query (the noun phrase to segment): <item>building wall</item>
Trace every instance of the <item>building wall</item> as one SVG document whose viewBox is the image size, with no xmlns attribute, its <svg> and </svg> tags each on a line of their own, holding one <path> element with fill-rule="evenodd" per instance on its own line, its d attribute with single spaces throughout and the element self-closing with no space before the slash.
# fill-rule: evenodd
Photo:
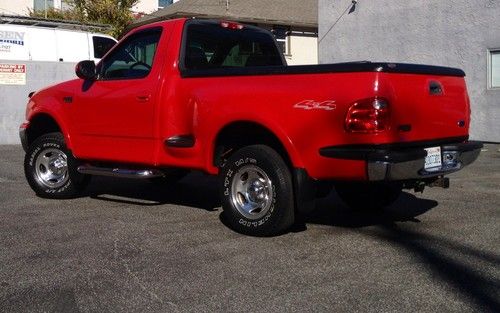
<svg viewBox="0 0 500 313">
<path fill-rule="evenodd" d="M 2 60 L 1 63 L 14 64 L 26 64 L 26 85 L 0 85 L 0 107 L 2 108 L 0 111 L 0 144 L 20 144 L 18 132 L 19 126 L 25 119 L 25 111 L 29 92 L 38 90 L 44 87 L 70 79 L 77 78 L 74 71 L 75 63 L 51 62 L 13 61 L 6 61 Z"/>
<path fill-rule="evenodd" d="M 43 6 L 44 0 L 0 0 L 0 14 L 21 15 L 28 15 L 28 8 L 33 10 L 34 6 L 34 1 L 39 1 Z M 133 8 L 132 6 L 132 11 L 136 12 L 151 13 L 157 11 L 159 2 L 158 0 L 139 0 L 137 4 Z M 49 7 L 54 7 L 59 9 L 63 7 L 62 0 L 48 0 Z M 173 0 L 174 3 L 180 0 Z"/>
<path fill-rule="evenodd" d="M 151 13 L 158 10 L 158 0 L 140 0 L 136 5 L 132 7 L 132 11 L 136 12 Z"/>
<path fill-rule="evenodd" d="M 33 9 L 34 4 L 33 0 L 0 0 L 0 14 L 17 15 L 27 15 L 29 11 L 28 12 L 28 7 L 29 9 Z"/>
<path fill-rule="evenodd" d="M 159 8 L 159 0 L 139 0 L 137 4 L 136 5 L 132 7 L 132 11 L 135 12 L 140 12 L 149 14 L 150 13 L 157 11 Z M 174 0 L 171 2 L 175 3 L 176 2 L 180 0 Z"/>
<path fill-rule="evenodd" d="M 311 36 L 293 35 L 288 37 L 289 43 L 289 54 L 285 55 L 288 65 L 299 65 L 318 64 L 318 46 L 317 42 L 318 40 L 316 36 Z"/>
<path fill-rule="evenodd" d="M 317 28 L 300 27 L 290 26 L 278 26 L 279 28 L 285 28 L 287 32 L 286 40 L 286 51 L 284 55 L 288 65 L 311 65 L 318 64 L 318 35 Z M 258 27 L 268 30 L 272 32 L 277 26 L 268 24 L 257 24 Z"/>
<path fill-rule="evenodd" d="M 319 0 L 319 63 L 327 63 L 364 60 L 420 63 L 458 67 L 464 69 L 467 75 L 466 79 L 472 105 L 472 118 L 471 137 L 475 139 L 500 142 L 500 89 L 493 90 L 488 89 L 487 70 L 487 49 L 500 48 L 500 1 L 490 0 L 451 0 L 447 1 L 419 0 L 396 1 L 390 0 L 359 0 L 355 11 L 349 14 L 346 10 L 352 2 L 351 0 Z"/>
</svg>

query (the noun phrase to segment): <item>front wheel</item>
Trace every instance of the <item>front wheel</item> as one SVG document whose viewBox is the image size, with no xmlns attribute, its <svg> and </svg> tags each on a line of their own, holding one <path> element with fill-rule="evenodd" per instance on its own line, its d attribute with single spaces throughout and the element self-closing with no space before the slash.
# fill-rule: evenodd
<svg viewBox="0 0 500 313">
<path fill-rule="evenodd" d="M 88 184 L 90 177 L 77 172 L 77 162 L 65 145 L 64 138 L 61 133 L 51 133 L 40 136 L 29 147 L 26 154 L 24 162 L 24 169 L 26 178 L 30 186 L 36 193 L 40 197 L 57 199 L 66 198 L 71 198 L 77 196 L 82 189 Z"/>
<path fill-rule="evenodd" d="M 271 236 L 280 234 L 290 227 L 294 221 L 294 210 L 292 177 L 289 169 L 279 154 L 270 147 L 263 145 L 253 145 L 242 148 L 231 155 L 220 171 L 221 198 L 224 218 L 231 228 L 241 233 L 256 236 Z"/>
</svg>

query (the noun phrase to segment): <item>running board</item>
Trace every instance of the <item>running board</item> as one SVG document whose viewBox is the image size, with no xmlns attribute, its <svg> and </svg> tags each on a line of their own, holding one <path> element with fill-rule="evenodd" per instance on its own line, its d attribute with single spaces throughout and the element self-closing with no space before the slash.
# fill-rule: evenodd
<svg viewBox="0 0 500 313">
<path fill-rule="evenodd" d="M 131 169 L 115 168 L 97 167 L 89 165 L 83 165 L 76 168 L 79 173 L 91 175 L 105 176 L 125 178 L 140 179 L 147 179 L 157 177 L 161 177 L 165 175 L 162 171 L 153 169 Z"/>
</svg>

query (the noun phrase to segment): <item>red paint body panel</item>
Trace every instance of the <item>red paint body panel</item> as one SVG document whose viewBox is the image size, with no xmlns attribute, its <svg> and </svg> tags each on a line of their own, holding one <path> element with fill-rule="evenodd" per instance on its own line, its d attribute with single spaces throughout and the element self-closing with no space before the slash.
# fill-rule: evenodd
<svg viewBox="0 0 500 313">
<path fill-rule="evenodd" d="M 213 165 L 214 145 L 219 131 L 229 124 L 240 121 L 254 122 L 270 130 L 281 142 L 287 151 L 294 167 L 305 168 L 310 176 L 317 179 L 361 180 L 366 179 L 365 161 L 341 160 L 319 156 L 319 148 L 340 145 L 402 143 L 452 137 L 467 136 L 469 127 L 469 104 L 464 78 L 460 77 L 374 72 L 299 74 L 182 78 L 179 69 L 179 61 L 184 18 L 145 26 L 134 31 L 154 26 L 163 26 L 162 37 L 158 47 L 152 71 L 145 79 L 133 80 L 97 81 L 85 88 L 84 81 L 79 79 L 64 83 L 35 94 L 31 101 L 37 104 L 28 110 L 27 119 L 40 112 L 50 114 L 59 122 L 76 157 L 83 159 L 145 164 L 154 166 L 181 167 L 203 170 L 216 175 L 218 169 Z M 348 108 L 357 101 L 374 97 L 386 98 L 390 107 L 390 129 L 376 134 L 349 133 L 343 128 Z M 163 143 L 167 137 L 191 133 L 197 139 L 193 148 L 168 148 Z M 430 95 L 428 86 L 431 81 L 438 81 L 443 87 L 443 95 Z M 313 107 L 295 106 L 307 100 L 317 103 L 327 102 L 330 107 Z M 71 104 L 62 103 L 62 98 L 69 95 L 75 99 Z M 136 98 L 147 94 L 150 100 L 141 104 Z M 400 125 L 411 125 L 411 131 L 400 131 Z M 465 121 L 465 126 L 458 127 L 459 121 Z"/>
</svg>

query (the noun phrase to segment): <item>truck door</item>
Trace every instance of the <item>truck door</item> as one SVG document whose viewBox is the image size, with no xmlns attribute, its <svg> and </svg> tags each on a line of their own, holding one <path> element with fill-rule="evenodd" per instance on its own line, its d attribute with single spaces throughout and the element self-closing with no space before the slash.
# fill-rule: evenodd
<svg viewBox="0 0 500 313">
<path fill-rule="evenodd" d="M 81 89 L 77 91 L 72 106 L 72 120 L 74 152 L 78 157 L 99 160 L 147 163 L 152 162 L 155 147 L 154 136 L 156 100 L 156 96 L 161 68 L 161 54 L 156 51 L 161 38 L 162 28 L 157 27 L 136 32 L 129 36 L 111 51 L 97 66 L 98 78 L 94 81 L 82 81 Z"/>
</svg>

